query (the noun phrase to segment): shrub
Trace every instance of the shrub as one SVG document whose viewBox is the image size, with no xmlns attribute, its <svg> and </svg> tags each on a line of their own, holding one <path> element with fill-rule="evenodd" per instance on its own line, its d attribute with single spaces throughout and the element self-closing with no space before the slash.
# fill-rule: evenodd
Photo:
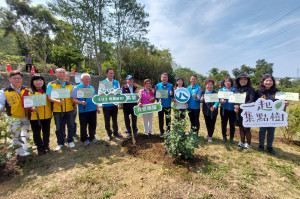
<svg viewBox="0 0 300 199">
<path fill-rule="evenodd" d="M 9 130 L 10 128 L 9 129 L 10 122 L 8 121 L 3 113 L 1 113 L 0 116 L 0 165 L 5 164 L 9 159 L 15 155 L 15 151 L 21 146 L 19 145 L 15 145 L 8 139 L 12 136 L 13 132 Z M 21 137 L 19 139 L 20 142 L 22 142 Z"/>
<path fill-rule="evenodd" d="M 190 131 L 187 135 L 185 130 L 187 126 L 188 120 L 186 119 L 181 119 L 183 120 L 177 119 L 180 117 L 180 113 L 179 109 L 175 108 L 173 108 L 175 117 L 170 124 L 171 127 L 169 132 L 168 130 L 164 136 L 165 140 L 164 141 L 164 147 L 168 150 L 171 157 L 176 157 L 180 159 L 186 159 L 191 158 L 193 157 L 194 149 L 199 147 L 199 142 L 196 132 Z M 189 111 L 185 111 L 184 115 L 188 115 L 186 114 Z"/>
<path fill-rule="evenodd" d="M 293 136 L 297 134 L 297 132 L 300 132 L 300 106 L 298 105 L 297 104 L 296 108 L 292 109 L 289 110 L 288 119 L 288 125 L 289 126 L 285 127 L 284 136 L 288 141 L 291 141 L 293 137 Z"/>
</svg>

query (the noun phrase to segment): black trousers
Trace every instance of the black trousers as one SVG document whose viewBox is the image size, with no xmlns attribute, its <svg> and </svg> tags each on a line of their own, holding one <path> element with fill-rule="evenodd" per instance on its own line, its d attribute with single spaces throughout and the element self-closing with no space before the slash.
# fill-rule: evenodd
<svg viewBox="0 0 300 199">
<path fill-rule="evenodd" d="M 117 122 L 118 110 L 118 106 L 111 106 L 107 107 L 103 107 L 103 111 L 105 122 L 105 128 L 107 132 L 108 136 L 110 136 L 113 134 L 118 134 L 118 126 Z M 110 124 L 110 120 L 112 117 L 113 127 L 113 132 L 112 132 Z"/>
<path fill-rule="evenodd" d="M 185 109 L 178 109 L 178 110 L 180 113 L 179 117 L 175 116 L 175 119 L 180 121 L 181 120 L 185 119 L 185 113 L 183 113 L 187 110 Z"/>
<path fill-rule="evenodd" d="M 167 117 L 168 115 L 171 116 L 171 108 L 164 108 L 164 106 L 160 112 L 158 112 L 159 123 L 160 133 L 163 134 L 164 134 L 164 116 L 166 121 L 167 130 L 170 130 L 170 126 L 169 125 L 171 121 L 171 117 Z"/>
<path fill-rule="evenodd" d="M 29 67 L 29 72 L 31 72 L 31 70 L 32 64 L 26 64 L 26 73 L 28 70 Z"/>
<path fill-rule="evenodd" d="M 251 142 L 251 133 L 250 128 L 246 128 L 242 126 L 239 126 L 240 132 L 241 142 L 244 143 L 245 143 L 245 137 L 247 138 L 247 142 L 250 146 Z"/>
<path fill-rule="evenodd" d="M 95 111 L 91 111 L 89 112 L 79 113 L 80 129 L 80 138 L 81 142 L 83 142 L 89 139 L 89 140 L 93 140 L 95 137 L 97 122 L 97 112 Z M 87 130 L 87 126 L 88 124 L 89 135 L 88 137 Z"/>
<path fill-rule="evenodd" d="M 136 103 L 129 103 L 127 104 L 123 104 L 123 111 L 125 123 L 126 129 L 126 133 L 130 133 L 131 134 L 133 129 L 134 134 L 135 133 L 138 132 L 137 123 L 137 117 L 134 113 L 134 111 L 133 107 L 137 105 Z M 131 115 L 131 126 L 130 127 L 130 118 L 129 116 Z M 131 127 L 132 126 L 132 129 L 131 131 Z"/>
<path fill-rule="evenodd" d="M 208 134 L 208 137 L 212 137 L 214 132 L 216 120 L 217 118 L 217 116 L 208 116 L 204 115 L 206 126 Z"/>
<path fill-rule="evenodd" d="M 200 109 L 188 109 L 189 112 L 188 113 L 190 119 L 191 125 L 191 131 L 196 132 L 198 134 L 200 127 L 199 114 L 200 116 Z"/>
<path fill-rule="evenodd" d="M 34 142 L 37 147 L 37 150 L 40 151 L 44 150 L 45 147 L 49 147 L 49 143 L 50 131 L 51 118 L 47 119 L 44 119 L 40 120 L 41 126 L 38 124 L 38 120 L 30 120 L 32 132 L 33 132 L 33 136 Z M 42 138 L 41 135 L 41 129 L 42 131 Z"/>
<path fill-rule="evenodd" d="M 225 138 L 228 136 L 226 135 L 227 129 L 227 124 L 229 119 L 230 133 L 230 139 L 232 139 L 234 138 L 235 130 L 235 125 L 236 113 L 232 110 L 228 110 L 224 109 L 224 114 L 223 116 L 222 108 L 220 109 L 221 111 L 221 120 L 222 132 L 223 138 Z"/>
</svg>

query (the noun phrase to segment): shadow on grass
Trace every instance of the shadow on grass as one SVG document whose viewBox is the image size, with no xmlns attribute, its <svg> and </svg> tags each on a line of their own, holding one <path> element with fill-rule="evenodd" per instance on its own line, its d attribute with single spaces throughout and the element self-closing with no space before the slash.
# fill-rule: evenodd
<svg viewBox="0 0 300 199">
<path fill-rule="evenodd" d="M 79 141 L 74 140 L 76 146 L 71 149 L 67 147 L 63 147 L 61 151 L 57 152 L 53 151 L 43 156 L 37 156 L 35 153 L 31 156 L 22 159 L 18 161 L 22 175 L 15 176 L 14 178 L 10 178 L 2 179 L 0 185 L 11 180 L 16 181 L 15 186 L 12 186 L 9 191 L 12 192 L 25 185 L 29 183 L 37 177 L 35 176 L 46 176 L 50 174 L 63 172 L 69 170 L 76 168 L 87 168 L 94 164 L 97 167 L 101 167 L 102 164 L 112 165 L 114 163 L 122 161 L 122 157 L 126 154 L 122 153 L 120 144 L 122 141 L 122 139 L 113 139 L 112 144 L 107 141 L 101 140 L 96 143 L 92 143 L 87 146 L 83 146 L 83 144 Z"/>
</svg>

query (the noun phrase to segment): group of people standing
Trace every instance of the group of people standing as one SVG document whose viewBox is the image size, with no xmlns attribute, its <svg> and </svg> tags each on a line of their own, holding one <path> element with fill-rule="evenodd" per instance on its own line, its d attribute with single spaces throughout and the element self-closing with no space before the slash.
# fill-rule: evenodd
<svg viewBox="0 0 300 199">
<path fill-rule="evenodd" d="M 75 86 L 68 81 L 68 74 L 63 68 L 59 68 L 54 71 L 57 79 L 47 84 L 42 75 L 35 74 L 31 79 L 30 88 L 23 86 L 22 83 L 23 74 L 16 70 L 9 73 L 9 78 L 10 86 L 3 88 L 0 92 L 0 111 L 6 109 L 10 125 L 10 129 L 13 133 L 12 142 L 16 145 L 22 146 L 15 151 L 20 156 L 26 156 L 31 154 L 27 150 L 29 147 L 28 138 L 30 137 L 29 130 L 31 124 L 34 142 L 37 147 L 38 155 L 43 155 L 50 151 L 49 146 L 51 119 L 53 114 L 56 127 L 57 146 L 54 151 L 60 151 L 64 146 L 66 141 L 71 149 L 75 147 L 74 136 L 77 136 L 75 118 L 77 114 L 77 105 L 80 125 L 80 140 L 84 145 L 88 145 L 92 142 L 94 143 L 99 140 L 95 138 L 97 123 L 97 116 L 100 112 L 100 106 L 93 103 L 92 98 L 77 98 L 77 92 L 79 88 L 88 88 L 92 89 L 95 96 L 95 90 L 90 84 L 91 78 L 89 74 L 85 73 L 81 75 L 81 83 Z M 213 143 L 213 135 L 218 112 L 219 103 L 221 106 L 220 110 L 223 142 L 227 142 L 227 124 L 229 120 L 230 132 L 229 141 L 234 144 L 235 125 L 239 126 L 241 140 L 237 145 L 245 149 L 251 148 L 251 133 L 250 128 L 243 127 L 241 114 L 242 110 L 240 109 L 238 104 L 231 103 L 226 99 L 222 99 L 218 102 L 205 102 L 204 95 L 218 92 L 214 90 L 215 81 L 209 78 L 205 82 L 205 89 L 202 89 L 197 83 L 197 75 L 192 75 L 187 89 L 190 93 L 190 99 L 185 103 L 177 102 L 174 96 L 176 89 L 184 88 L 184 82 L 183 78 L 177 78 L 175 87 L 168 82 L 168 73 L 161 73 L 161 82 L 157 84 L 153 91 L 151 79 L 144 79 L 144 88 L 140 90 L 135 86 L 133 76 L 129 75 L 126 78 L 126 84 L 121 87 L 118 81 L 114 79 L 114 70 L 109 67 L 106 71 L 107 78 L 103 81 L 111 82 L 114 89 L 120 88 L 123 94 L 130 93 L 135 93 L 139 94 L 139 99 L 137 103 L 123 103 L 123 111 L 127 137 L 138 135 L 137 121 L 137 117 L 134 113 L 133 106 L 142 106 L 156 102 L 160 102 L 162 106 L 162 110 L 158 112 L 160 136 L 164 135 L 166 130 L 170 130 L 171 114 L 173 105 L 180 110 L 180 115 L 179 120 L 185 118 L 185 111 L 187 110 L 191 125 L 191 130 L 198 134 L 200 127 L 200 105 L 202 102 L 202 110 L 205 120 L 207 134 L 204 138 Z M 264 75 L 261 80 L 258 91 L 255 91 L 247 74 L 241 74 L 235 81 L 235 87 L 232 79 L 229 77 L 224 78 L 224 84 L 220 91 L 239 93 L 246 93 L 246 99 L 245 103 L 250 103 L 255 101 L 260 98 L 275 100 L 275 93 L 277 92 L 275 80 L 271 75 Z M 117 119 L 118 113 L 118 105 L 111 103 L 102 105 L 107 136 L 109 141 L 115 137 L 123 137 L 119 132 Z M 259 150 L 263 152 L 266 133 L 268 131 L 267 140 L 267 151 L 272 154 L 275 153 L 272 146 L 275 129 L 274 127 L 261 127 L 259 133 Z M 32 95 L 42 95 L 46 95 L 46 105 L 37 107 L 24 108 L 24 97 Z M 144 128 L 144 133 L 148 135 L 154 135 L 152 128 L 153 113 L 143 114 Z M 70 97 L 62 99 L 51 98 L 51 93 L 52 89 L 61 89 L 63 88 L 70 93 Z M 156 92 L 159 90 L 165 90 L 167 97 L 161 98 L 157 98 Z M 112 119 L 112 130 L 110 122 Z"/>
</svg>

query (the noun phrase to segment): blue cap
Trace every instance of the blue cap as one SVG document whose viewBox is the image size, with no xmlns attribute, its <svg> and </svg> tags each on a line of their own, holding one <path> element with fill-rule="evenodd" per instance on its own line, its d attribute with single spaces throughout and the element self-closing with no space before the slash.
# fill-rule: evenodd
<svg viewBox="0 0 300 199">
<path fill-rule="evenodd" d="M 127 75 L 126 80 L 128 80 L 134 77 L 131 75 Z"/>
</svg>

